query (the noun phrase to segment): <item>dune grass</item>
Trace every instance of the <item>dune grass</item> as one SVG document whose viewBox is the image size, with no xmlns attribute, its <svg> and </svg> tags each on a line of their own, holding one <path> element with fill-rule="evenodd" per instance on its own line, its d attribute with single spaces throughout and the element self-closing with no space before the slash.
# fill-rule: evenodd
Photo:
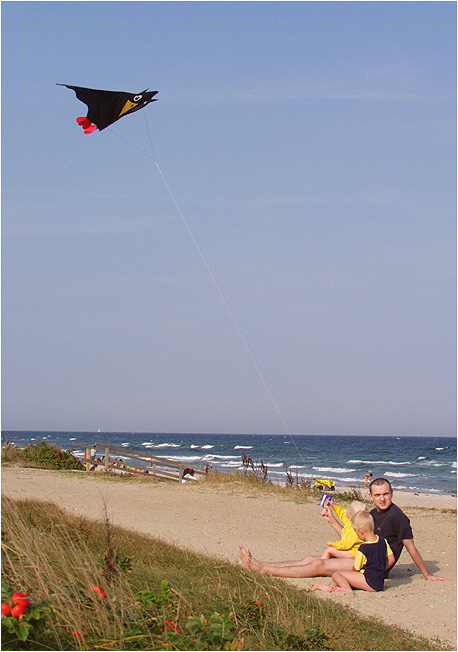
<svg viewBox="0 0 458 652">
<path fill-rule="evenodd" d="M 157 539 L 112 526 L 108 513 L 103 524 L 66 514 L 52 503 L 3 499 L 2 504 L 2 598 L 16 591 L 27 590 L 36 618 L 25 622 L 27 626 L 26 639 L 21 641 L 15 632 L 2 625 L 2 650 L 72 650 L 335 650 L 449 650 L 438 641 L 429 641 L 373 619 L 365 619 L 349 608 L 319 598 L 316 594 L 301 590 L 279 579 L 250 574 L 240 567 L 182 549 Z M 107 595 L 104 599 L 92 589 L 99 585 Z"/>
</svg>

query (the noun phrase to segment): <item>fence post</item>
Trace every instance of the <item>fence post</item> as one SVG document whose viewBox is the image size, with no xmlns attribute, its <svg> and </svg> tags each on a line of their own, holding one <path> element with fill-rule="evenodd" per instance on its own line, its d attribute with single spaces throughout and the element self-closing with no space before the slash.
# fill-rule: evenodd
<svg viewBox="0 0 458 652">
<path fill-rule="evenodd" d="M 87 447 L 85 453 L 85 457 L 86 463 L 85 461 L 86 472 L 89 472 L 90 470 L 91 463 L 90 458 L 90 447 Z"/>
<path fill-rule="evenodd" d="M 179 479 L 180 483 L 182 482 L 183 474 L 183 467 L 181 463 L 179 466 Z"/>
<path fill-rule="evenodd" d="M 107 446 L 105 449 L 105 471 L 108 472 L 109 468 L 109 449 Z"/>
</svg>

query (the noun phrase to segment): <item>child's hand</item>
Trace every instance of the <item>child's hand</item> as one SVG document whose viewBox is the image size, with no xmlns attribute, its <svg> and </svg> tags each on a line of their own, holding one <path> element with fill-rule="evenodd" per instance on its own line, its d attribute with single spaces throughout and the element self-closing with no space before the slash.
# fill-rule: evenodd
<svg viewBox="0 0 458 652">
<path fill-rule="evenodd" d="M 328 506 L 329 507 L 333 509 L 335 505 L 334 504 L 332 497 L 331 500 L 330 498 L 327 504 Z"/>
<path fill-rule="evenodd" d="M 331 541 L 327 541 L 326 545 L 329 547 L 332 547 L 333 542 Z"/>
<path fill-rule="evenodd" d="M 332 517 L 330 513 L 330 509 L 327 507 L 323 509 L 322 514 L 323 518 L 328 522 L 330 522 Z"/>
</svg>

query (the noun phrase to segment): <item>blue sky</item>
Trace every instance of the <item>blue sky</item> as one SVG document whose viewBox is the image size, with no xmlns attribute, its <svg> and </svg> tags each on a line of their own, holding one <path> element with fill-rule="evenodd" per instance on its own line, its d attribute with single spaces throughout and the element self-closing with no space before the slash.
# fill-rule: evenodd
<svg viewBox="0 0 458 652">
<path fill-rule="evenodd" d="M 456 3 L 448 2 L 5 2 L 2 6 L 2 420 L 3 429 L 264 433 L 405 435 L 456 435 Z M 158 101 L 101 132 L 85 136 L 74 120 L 87 111 L 73 92 L 55 83 L 125 91 L 159 90 Z M 185 220 L 251 353 L 252 361 L 181 218 Z"/>
</svg>

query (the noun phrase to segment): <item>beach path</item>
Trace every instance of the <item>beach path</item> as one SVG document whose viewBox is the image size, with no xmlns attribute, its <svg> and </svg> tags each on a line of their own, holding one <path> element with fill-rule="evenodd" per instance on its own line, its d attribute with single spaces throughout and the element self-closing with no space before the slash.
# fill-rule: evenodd
<svg viewBox="0 0 458 652">
<path fill-rule="evenodd" d="M 62 473 L 42 470 L 11 467 L 2 469 L 2 494 L 15 499 L 31 498 L 53 502 L 70 513 L 98 520 L 104 520 L 104 503 L 113 524 L 160 538 L 171 543 L 238 564 L 238 543 L 251 549 L 256 557 L 266 560 L 298 559 L 307 555 L 321 554 L 327 540 L 336 538 L 330 527 L 321 517 L 318 505 L 313 503 L 299 504 L 279 496 L 233 484 L 213 486 L 197 482 L 186 484 L 122 481 L 76 472 Z M 451 581 L 445 582 L 427 582 L 421 575 L 407 552 L 403 552 L 382 593 L 357 593 L 356 597 L 343 594 L 324 594 L 320 596 L 352 607 L 365 616 L 373 616 L 429 638 L 437 637 L 452 646 L 456 646 L 457 594 L 456 579 L 457 565 L 456 542 L 456 498 L 435 496 L 432 503 L 438 508 L 420 508 L 421 504 L 431 505 L 431 498 L 395 493 L 393 501 L 402 507 L 411 520 L 417 546 L 429 570 Z M 310 588 L 310 580 L 289 580 L 302 589 Z"/>
</svg>

